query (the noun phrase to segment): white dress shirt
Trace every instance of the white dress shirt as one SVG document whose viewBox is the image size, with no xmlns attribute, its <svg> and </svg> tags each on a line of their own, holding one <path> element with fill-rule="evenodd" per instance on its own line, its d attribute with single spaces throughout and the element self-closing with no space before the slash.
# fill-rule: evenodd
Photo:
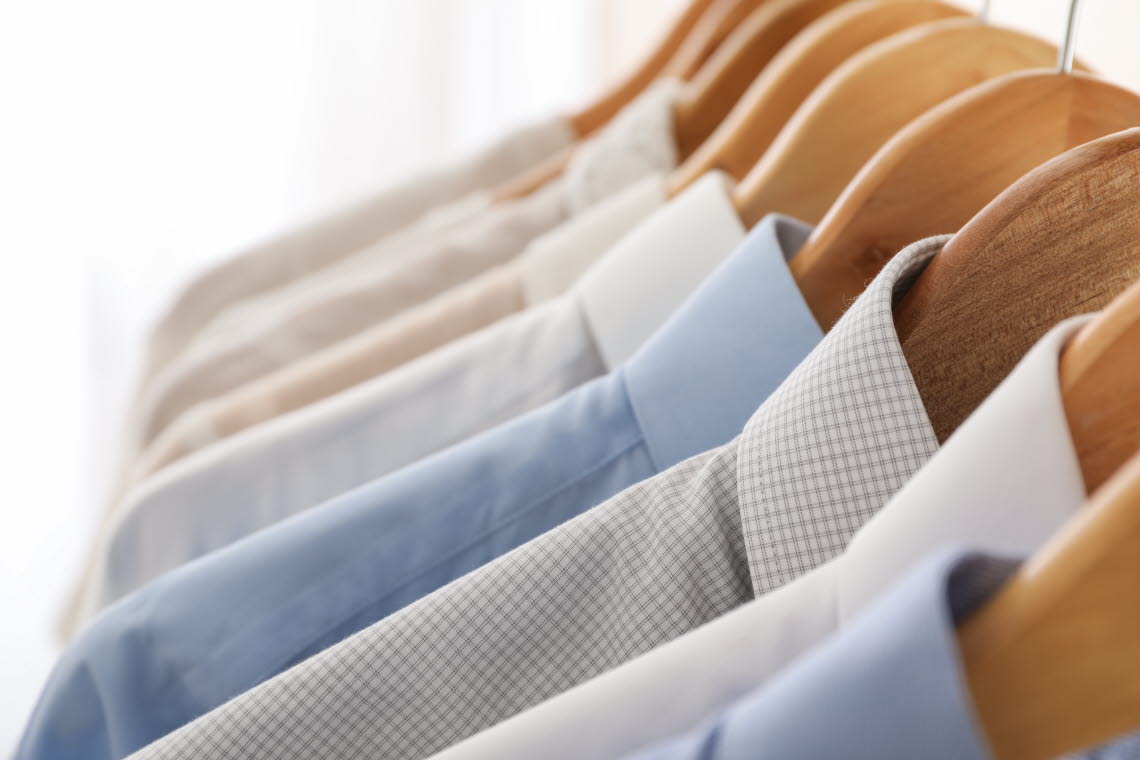
<svg viewBox="0 0 1140 760">
<path fill-rule="evenodd" d="M 732 205 L 725 176 L 711 173 L 653 214 L 592 266 L 568 294 L 509 318 L 351 390 L 243 432 L 171 465 L 133 492 L 98 545 L 93 570 L 85 578 L 80 620 L 163 572 L 536 407 L 622 363 L 744 238 L 745 232 Z M 609 296 L 623 292 L 631 296 L 623 299 Z"/>
<path fill-rule="evenodd" d="M 423 303 L 457 285 L 517 256 L 531 240 L 645 177 L 671 168 L 678 160 L 672 130 L 672 106 L 681 84 L 663 79 L 641 95 L 599 133 L 576 151 L 563 177 L 530 196 L 473 213 L 479 208 L 447 209 L 387 241 L 371 246 L 285 288 L 238 304 L 218 315 L 202 333 L 148 382 L 127 415 L 117 476 L 106 501 L 109 510 L 119 504 L 131 479 L 135 460 L 164 428 L 195 405 L 227 393 Z M 79 624 L 76 598 L 66 606 L 60 627 L 66 637 Z M 103 536 L 109 529 L 105 521 L 98 530 Z"/>
<path fill-rule="evenodd" d="M 1065 343 L 1088 318 L 1077 318 L 1064 322 L 1045 335 L 1007 378 L 896 496 L 857 532 L 842 555 L 788 585 L 747 604 L 713 622 L 437 754 L 437 760 L 477 758 L 614 758 L 691 729 L 764 683 L 771 675 L 851 621 L 880 593 L 941 545 L 968 545 L 1000 556 L 1023 556 L 1031 554 L 1079 509 L 1087 496 L 1066 421 L 1058 379 L 1058 360 Z"/>
<path fill-rule="evenodd" d="M 405 312 L 227 393 L 195 405 L 166 427 L 137 459 L 125 486 L 130 487 L 172 462 L 242 430 L 319 401 L 367 381 L 536 304 L 550 300 L 566 292 L 587 268 L 637 225 L 665 203 L 665 176 L 656 174 L 630 186 L 532 242 L 520 257 Z"/>
<path fill-rule="evenodd" d="M 212 267 L 187 286 L 152 331 L 143 376 L 148 377 L 178 353 L 206 322 L 229 305 L 286 284 L 330 264 L 414 222 L 426 212 L 507 180 L 572 144 L 576 136 L 566 118 L 556 117 L 516 129 L 473 154 L 426 170 L 327 217 L 242 251 Z"/>
<path fill-rule="evenodd" d="M 937 441 L 894 330 L 892 307 L 944 243 L 945 237 L 920 241 L 895 256 L 818 345 L 756 411 L 737 438 L 649 478 L 235 698 L 137 753 L 134 757 L 236 759 L 426 757 L 678 637 L 838 557 L 857 528 L 882 507 L 937 449 Z"/>
<path fill-rule="evenodd" d="M 140 397 L 133 432 L 139 446 L 147 444 L 179 414 L 197 403 L 234 389 L 391 318 L 518 256 L 531 240 L 648 175 L 673 169 L 677 159 L 671 112 L 680 85 L 666 79 L 642 94 L 573 156 L 563 176 L 529 196 L 494 205 L 464 224 L 453 225 L 437 234 L 420 235 L 415 241 L 383 241 L 285 289 L 238 305 L 222 314 L 176 359 L 155 376 L 150 388 Z"/>
</svg>

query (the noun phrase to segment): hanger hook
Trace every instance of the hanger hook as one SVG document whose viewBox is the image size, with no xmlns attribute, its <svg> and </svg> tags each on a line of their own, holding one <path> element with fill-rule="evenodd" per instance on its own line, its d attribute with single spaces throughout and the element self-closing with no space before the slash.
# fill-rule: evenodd
<svg viewBox="0 0 1140 760">
<path fill-rule="evenodd" d="M 991 0 L 982 0 L 977 15 L 977 19 L 983 23 L 989 23 L 990 17 Z"/>
<path fill-rule="evenodd" d="M 1075 53 L 1075 44 L 1077 32 L 1077 22 L 1079 14 L 1079 8 L 1081 0 L 1070 0 L 1066 28 L 1063 43 L 1060 49 L 1058 59 L 1058 69 L 1061 74 L 1071 74 Z"/>
</svg>

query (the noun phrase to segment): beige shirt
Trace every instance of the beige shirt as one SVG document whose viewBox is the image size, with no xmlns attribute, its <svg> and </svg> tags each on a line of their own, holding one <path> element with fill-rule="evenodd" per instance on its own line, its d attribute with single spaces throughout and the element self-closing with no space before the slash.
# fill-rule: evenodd
<svg viewBox="0 0 1140 760">
<path fill-rule="evenodd" d="M 263 308 L 254 303 L 218 317 L 225 325 L 170 364 L 141 399 L 133 437 L 139 447 L 147 444 L 178 415 L 201 401 L 219 396 L 391 318 L 519 255 L 532 239 L 651 173 L 670 170 L 677 162 L 672 132 L 672 106 L 679 88 L 669 81 L 644 93 L 574 157 L 563 177 L 529 196 L 488 209 L 469 225 L 461 225 L 441 238 L 429 236 L 421 240 L 422 245 L 379 262 L 370 249 L 336 265 L 340 272 L 326 272 L 321 283 L 305 283 L 285 309 Z"/>
<path fill-rule="evenodd" d="M 664 175 L 654 175 L 634 184 L 531 243 L 521 257 L 353 337 L 219 397 L 200 403 L 181 415 L 154 440 L 137 462 L 130 477 L 132 484 L 193 451 L 252 426 L 355 386 L 516 312 L 563 294 L 586 268 L 640 222 L 665 203 Z"/>
<path fill-rule="evenodd" d="M 422 172 L 334 214 L 240 252 L 207 270 L 183 290 L 151 333 L 143 376 L 144 382 L 180 352 L 204 324 L 223 309 L 246 298 L 278 288 L 330 264 L 412 223 L 427 211 L 505 181 L 571 145 L 576 136 L 565 118 L 557 117 L 514 130 L 500 140 L 464 158 Z"/>
<path fill-rule="evenodd" d="M 108 518 L 90 553 L 64 625 L 66 636 L 103 607 L 166 571 L 387 474 L 536 408 L 627 361 L 746 236 L 723 175 L 711 172 L 649 217 L 585 272 L 563 296 L 516 314 L 348 390 L 246 430 L 177 461 L 133 489 Z"/>
</svg>

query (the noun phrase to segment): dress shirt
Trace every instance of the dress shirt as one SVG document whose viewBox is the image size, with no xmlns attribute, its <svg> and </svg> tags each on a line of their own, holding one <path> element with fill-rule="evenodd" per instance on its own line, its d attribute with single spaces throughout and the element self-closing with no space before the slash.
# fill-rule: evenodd
<svg viewBox="0 0 1140 760">
<path fill-rule="evenodd" d="M 608 252 L 563 297 L 511 317 L 350 390 L 245 431 L 173 464 L 136 490 L 98 546 L 93 569 L 87 575 L 79 620 L 165 571 L 537 407 L 627 360 L 746 236 L 733 207 L 724 176 L 712 173 L 676 197 Z M 637 293 L 637 298 L 607 299 L 613 279 L 624 279 L 626 293 Z"/>
<path fill-rule="evenodd" d="M 641 95 L 597 136 L 577 150 L 562 179 L 528 197 L 487 210 L 465 225 L 436 221 L 433 227 L 446 230 L 442 237 L 409 230 L 337 263 L 287 289 L 248 301 L 220 314 L 195 342 L 154 377 L 128 415 L 119 472 L 107 503 L 109 513 L 121 502 L 133 477 L 134 462 L 166 424 L 199 402 L 230 391 L 435 296 L 453 286 L 515 256 L 532 238 L 650 173 L 670 168 L 677 160 L 672 135 L 672 107 L 679 84 L 664 80 Z M 66 607 L 61 625 L 64 635 L 74 631 L 83 619 L 83 590 L 78 590 Z M 112 528 L 105 516 L 94 551 Z"/>
<path fill-rule="evenodd" d="M 183 413 L 153 441 L 133 469 L 133 483 L 179 458 L 241 430 L 350 388 L 514 313 L 563 294 L 588 267 L 633 228 L 665 203 L 664 176 L 654 175 L 632 185 L 532 242 L 521 256 L 396 317 L 217 398 L 204 401 Z"/>
<path fill-rule="evenodd" d="M 488 146 L 464 158 L 422 172 L 322 220 L 256 246 L 227 259 L 204 273 L 185 288 L 152 332 L 143 377 L 148 377 L 174 357 L 208 320 L 228 306 L 246 298 L 277 288 L 350 254 L 412 223 L 432 208 L 463 199 L 467 195 L 505 181 L 571 145 L 575 138 L 572 127 L 560 116 L 517 129 Z"/>
<path fill-rule="evenodd" d="M 822 336 L 785 263 L 808 235 L 805 226 L 770 216 L 626 365 L 535 412 L 259 534 L 166 577 L 103 614 L 68 653 L 54 680 L 61 684 L 40 701 L 41 734 L 55 734 L 52 715 L 115 715 L 115 724 L 93 719 L 87 732 L 71 732 L 71 741 L 90 747 L 108 747 L 110 737 L 131 736 L 130 744 L 115 746 L 115 757 L 167 732 L 454 579 L 576 515 L 621 490 L 737 433 L 755 408 Z M 132 678 L 127 695 L 102 679 L 88 692 L 73 688 L 78 679 L 85 687 L 106 662 Z M 173 708 L 149 710 L 150 704 L 181 705 L 180 720 L 173 720 Z M 30 749 L 47 741 L 26 740 Z"/>
<path fill-rule="evenodd" d="M 435 760 L 493 757 L 502 760 L 541 757 L 551 760 L 591 757 L 616 757 L 699 726 L 708 717 L 755 690 L 786 664 L 842 628 L 919 559 L 947 543 L 961 543 L 1002 555 L 1029 555 L 1081 507 L 1087 495 L 1069 432 L 1059 384 L 1058 364 L 1063 347 L 1087 317 L 1065 321 L 1044 336 L 1011 373 L 886 506 L 857 531 L 843 554 L 786 586 L 749 603 L 696 630 L 444 751 Z"/>
<path fill-rule="evenodd" d="M 635 755 L 631 760 L 734 760 L 748 758 L 878 760 L 922 758 L 926 760 L 990 760 L 992 756 L 976 718 L 962 667 L 955 626 L 988 600 L 1016 568 L 1017 562 L 950 549 L 933 554 L 899 582 L 843 632 L 792 664 L 772 682 L 699 730 Z"/>
<path fill-rule="evenodd" d="M 674 638 L 834 557 L 865 518 L 878 509 L 938 447 L 894 329 L 892 307 L 946 238 L 917 243 L 894 258 L 817 347 L 755 412 L 740 435 L 728 444 L 690 458 L 481 567 L 240 696 L 139 752 L 138 758 L 289 758 L 424 757 Z"/>
<path fill-rule="evenodd" d="M 680 87 L 668 80 L 642 94 L 573 157 L 564 176 L 528 196 L 491 207 L 467 224 L 459 224 L 441 237 L 428 235 L 393 256 L 391 241 L 381 241 L 382 257 L 368 248 L 281 292 L 243 303 L 219 315 L 187 350 L 158 374 L 141 397 L 134 435 L 143 447 L 180 413 L 201 401 L 223 394 L 390 318 L 519 255 L 531 240 L 647 175 L 672 169 L 677 158 L 672 131 L 672 106 Z M 273 307 L 284 298 L 284 308 Z"/>
</svg>

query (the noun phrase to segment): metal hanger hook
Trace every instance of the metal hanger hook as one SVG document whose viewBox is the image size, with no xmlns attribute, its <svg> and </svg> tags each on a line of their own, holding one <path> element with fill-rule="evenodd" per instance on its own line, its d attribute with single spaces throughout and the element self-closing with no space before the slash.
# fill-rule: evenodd
<svg viewBox="0 0 1140 760">
<path fill-rule="evenodd" d="M 1077 25 L 1081 0 L 1070 0 L 1065 33 L 1058 57 L 1058 71 L 1062 74 L 1071 74 L 1075 55 L 1075 44 L 1077 33 Z"/>
</svg>

